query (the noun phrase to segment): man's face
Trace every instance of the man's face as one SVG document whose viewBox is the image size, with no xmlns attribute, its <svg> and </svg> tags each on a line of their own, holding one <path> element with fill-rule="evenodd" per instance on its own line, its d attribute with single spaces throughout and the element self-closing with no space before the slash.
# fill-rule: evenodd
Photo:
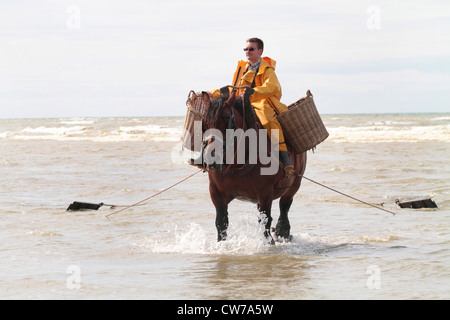
<svg viewBox="0 0 450 320">
<path fill-rule="evenodd" d="M 258 43 L 250 42 L 246 42 L 245 50 L 246 49 L 247 49 L 245 52 L 247 59 L 252 63 L 254 63 L 258 61 L 262 55 L 263 50 L 262 49 L 258 49 L 257 44 Z"/>
</svg>

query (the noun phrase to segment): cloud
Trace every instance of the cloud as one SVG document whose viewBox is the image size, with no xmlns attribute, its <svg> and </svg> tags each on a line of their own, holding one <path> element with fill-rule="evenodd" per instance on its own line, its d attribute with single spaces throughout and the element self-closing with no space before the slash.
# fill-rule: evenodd
<svg viewBox="0 0 450 320">
<path fill-rule="evenodd" d="M 282 84 L 286 103 L 297 99 L 308 89 L 314 88 L 318 98 L 324 101 L 334 101 L 345 107 L 345 112 L 359 112 L 365 95 L 369 95 L 374 109 L 378 101 L 380 111 L 398 111 L 419 110 L 422 106 L 405 97 L 409 95 L 421 100 L 417 95 L 432 93 L 442 101 L 441 107 L 436 101 L 432 111 L 448 111 L 448 95 L 443 88 L 449 85 L 450 37 L 448 33 L 450 17 L 449 5 L 443 1 L 410 1 L 403 3 L 377 0 L 376 7 L 379 11 L 368 10 L 374 3 L 370 1 L 350 1 L 345 4 L 327 0 L 313 1 L 228 1 L 224 3 L 208 1 L 64 1 L 42 1 L 2 2 L 0 10 L 0 32 L 3 38 L 0 47 L 0 117 L 55 116 L 87 116 L 184 115 L 186 96 L 190 90 L 212 89 L 229 83 L 238 59 L 243 59 L 242 47 L 247 37 L 258 36 L 266 42 L 265 54 L 277 60 L 277 74 Z M 397 101 L 408 100 L 409 110 L 377 97 L 379 91 L 392 93 Z M 368 28 L 368 19 L 377 19 L 379 28 Z M 352 95 L 359 95 L 357 103 L 347 98 Z"/>
<path fill-rule="evenodd" d="M 395 88 L 398 90 L 407 90 L 419 92 L 426 94 L 435 94 L 447 90 L 450 86 L 450 74 L 428 73 L 420 72 L 416 70 L 401 70 L 399 71 L 392 71 L 372 73 L 346 74 L 316 74 L 312 73 L 300 75 L 305 79 L 313 86 L 318 87 L 333 93 L 348 93 L 349 95 L 373 92 L 382 92 L 389 88 Z"/>
</svg>

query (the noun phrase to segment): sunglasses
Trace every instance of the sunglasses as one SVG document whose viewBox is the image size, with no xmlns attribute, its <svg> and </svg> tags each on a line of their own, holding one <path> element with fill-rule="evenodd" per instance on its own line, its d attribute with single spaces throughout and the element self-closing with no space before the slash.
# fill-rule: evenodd
<svg viewBox="0 0 450 320">
<path fill-rule="evenodd" d="M 246 52 L 249 51 L 253 51 L 256 49 L 254 48 L 246 48 L 242 49 Z"/>
</svg>

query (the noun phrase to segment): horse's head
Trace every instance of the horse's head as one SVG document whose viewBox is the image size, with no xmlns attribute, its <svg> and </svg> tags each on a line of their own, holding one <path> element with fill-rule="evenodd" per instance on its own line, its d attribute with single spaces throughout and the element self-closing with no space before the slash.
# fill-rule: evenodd
<svg viewBox="0 0 450 320">
<path fill-rule="evenodd" d="M 221 167 L 224 162 L 224 155 L 226 151 L 226 142 L 225 144 L 226 129 L 234 129 L 235 125 L 234 110 L 233 106 L 235 102 L 236 95 L 234 91 L 230 96 L 227 86 L 221 89 L 221 95 L 217 98 L 211 99 L 207 93 L 203 92 L 202 97 L 204 104 L 207 106 L 206 113 L 203 118 L 202 126 L 203 136 L 203 155 L 204 161 L 210 169 L 221 169 Z"/>
<path fill-rule="evenodd" d="M 220 89 L 221 95 L 217 98 L 211 100 L 210 96 L 205 92 L 202 93 L 202 97 L 203 103 L 207 106 L 202 125 L 204 132 L 210 129 L 216 129 L 224 133 L 226 129 L 233 129 L 249 127 L 254 127 L 255 117 L 254 111 L 250 104 L 250 95 L 255 91 L 249 87 L 245 90 L 243 98 L 239 97 L 236 97 L 236 90 L 232 90 L 231 95 L 227 86 Z M 235 114 L 235 110 L 239 111 L 239 115 Z M 245 125 L 242 116 L 245 115 Z"/>
<path fill-rule="evenodd" d="M 253 109 L 250 104 L 249 96 L 253 93 L 252 87 L 245 90 L 244 98 L 236 97 L 236 91 L 229 92 L 228 86 L 220 88 L 221 95 L 217 98 L 211 100 L 207 93 L 203 93 L 202 98 L 205 105 L 207 105 L 206 112 L 203 118 L 202 129 L 203 127 L 203 151 L 204 161 L 210 169 L 222 169 L 222 165 L 227 161 L 224 160 L 227 151 L 233 156 L 235 153 L 233 142 L 227 143 L 226 138 L 229 130 L 244 129 L 250 127 L 254 127 L 255 117 Z M 253 122 L 253 125 L 246 125 L 245 122 Z M 244 107 L 243 101 L 247 102 Z M 246 107 L 249 110 L 245 111 Z"/>
<path fill-rule="evenodd" d="M 204 132 L 211 129 L 216 129 L 224 133 L 226 129 L 231 129 L 232 122 L 234 115 L 233 107 L 235 100 L 236 96 L 234 91 L 231 95 L 222 93 L 219 97 L 211 100 L 208 94 L 204 92 L 202 95 L 202 98 L 205 105 L 207 105 L 206 112 L 204 116 L 202 126 Z"/>
</svg>

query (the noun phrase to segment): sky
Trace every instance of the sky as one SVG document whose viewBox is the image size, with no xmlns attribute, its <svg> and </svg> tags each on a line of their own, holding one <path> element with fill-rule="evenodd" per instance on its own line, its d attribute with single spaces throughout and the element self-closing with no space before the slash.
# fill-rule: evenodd
<svg viewBox="0 0 450 320">
<path fill-rule="evenodd" d="M 288 105 L 303 97 L 310 89 L 320 114 L 372 113 L 450 112 L 450 2 L 446 0 L 408 0 L 400 1 L 357 0 L 335 1 L 327 0 L 305 1 L 284 0 L 270 1 L 231 0 L 227 1 L 113 0 L 104 1 L 90 0 L 0 0 L 0 118 L 185 116 L 186 99 L 190 90 L 198 91 L 215 89 L 230 84 L 238 60 L 245 60 L 243 49 L 247 38 L 259 36 L 265 43 L 264 55 L 277 61 L 276 73 L 283 89 L 282 102 Z"/>
</svg>

